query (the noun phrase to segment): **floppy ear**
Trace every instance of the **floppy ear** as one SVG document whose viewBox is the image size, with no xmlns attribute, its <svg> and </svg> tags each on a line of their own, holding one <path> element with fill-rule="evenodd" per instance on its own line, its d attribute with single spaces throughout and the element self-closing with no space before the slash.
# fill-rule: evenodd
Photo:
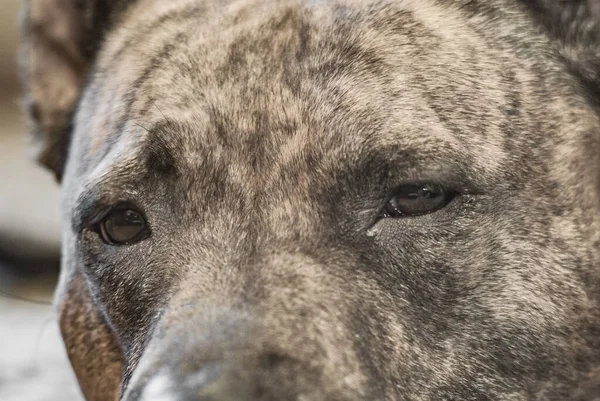
<svg viewBox="0 0 600 401">
<path fill-rule="evenodd" d="M 122 353 L 112 331 L 93 302 L 84 275 L 76 272 L 71 278 L 63 292 L 59 307 L 61 332 L 65 343 L 68 355 L 77 377 L 82 391 L 87 401 L 115 401 L 119 400 L 123 363 Z"/>
<path fill-rule="evenodd" d="M 38 161 L 53 171 L 57 179 L 61 179 L 68 149 L 72 117 L 81 93 L 82 88 L 104 34 L 114 20 L 118 10 L 122 10 L 128 2 L 127 0 L 29 0 L 25 3 L 23 33 L 23 43 L 20 56 L 26 93 L 25 101 L 36 146 Z"/>
<path fill-rule="evenodd" d="M 545 29 L 551 38 L 558 43 L 560 55 L 565 59 L 571 69 L 596 90 L 596 94 L 600 94 L 600 0 L 521 0 L 531 10 L 535 18 Z"/>
</svg>

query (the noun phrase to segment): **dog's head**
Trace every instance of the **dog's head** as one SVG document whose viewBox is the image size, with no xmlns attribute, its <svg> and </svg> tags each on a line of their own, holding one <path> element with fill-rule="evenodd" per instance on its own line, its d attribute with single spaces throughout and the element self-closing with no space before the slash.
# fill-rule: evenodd
<svg viewBox="0 0 600 401">
<path fill-rule="evenodd" d="M 597 49 L 593 4 L 581 2 L 453 1 L 283 1 L 35 0 L 27 8 L 24 60 L 30 114 L 41 144 L 40 159 L 60 177 L 64 190 L 64 261 L 57 301 L 64 339 L 83 390 L 89 401 L 232 400 L 592 400 L 600 391 L 599 241 L 600 237 L 600 123 L 597 112 Z"/>
</svg>

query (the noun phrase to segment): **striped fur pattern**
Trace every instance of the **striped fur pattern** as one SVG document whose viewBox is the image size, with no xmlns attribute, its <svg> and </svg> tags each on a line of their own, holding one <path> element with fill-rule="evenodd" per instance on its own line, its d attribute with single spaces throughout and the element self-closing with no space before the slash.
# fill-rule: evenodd
<svg viewBox="0 0 600 401">
<path fill-rule="evenodd" d="M 213 400 L 217 401 L 484 400 L 510 401 L 543 400 L 598 401 L 600 394 L 600 123 L 598 113 L 596 3 L 586 2 L 492 0 L 172 0 L 40 0 L 29 3 L 25 28 L 24 71 L 32 128 L 40 139 L 41 159 L 62 180 L 64 224 L 63 269 L 56 300 L 65 342 L 83 390 L 89 401 Z M 397 219 L 376 218 L 393 188 L 412 182 L 434 182 L 461 193 L 449 206 L 430 215 Z M 105 245 L 89 226 L 104 210 L 123 201 L 137 206 L 146 216 L 153 234 L 141 243 L 120 247 Z"/>
</svg>

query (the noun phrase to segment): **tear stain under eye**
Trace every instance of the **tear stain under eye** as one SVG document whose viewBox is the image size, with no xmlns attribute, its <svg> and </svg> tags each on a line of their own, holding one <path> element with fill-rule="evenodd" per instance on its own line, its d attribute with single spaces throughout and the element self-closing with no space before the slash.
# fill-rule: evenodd
<svg viewBox="0 0 600 401">
<path fill-rule="evenodd" d="M 371 215 L 369 221 L 363 229 L 366 228 L 366 232 L 367 236 L 372 237 L 378 234 L 380 230 L 375 228 L 377 223 L 379 219 L 378 217 L 379 209 L 371 208 L 370 208 L 359 211 L 357 214 L 361 217 L 364 215 Z"/>
<path fill-rule="evenodd" d="M 370 228 L 366 231 L 366 235 L 369 237 L 374 237 L 378 235 L 381 231 L 381 228 L 376 225 Z"/>
</svg>

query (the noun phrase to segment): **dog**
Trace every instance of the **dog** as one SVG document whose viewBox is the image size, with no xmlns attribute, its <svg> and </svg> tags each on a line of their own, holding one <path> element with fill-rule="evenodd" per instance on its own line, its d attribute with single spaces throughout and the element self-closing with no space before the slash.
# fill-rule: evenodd
<svg viewBox="0 0 600 401">
<path fill-rule="evenodd" d="M 55 302 L 68 355 L 87 401 L 168 401 L 533 400 L 600 400 L 600 37 L 598 4 L 594 1 L 455 0 L 31 0 L 25 7 L 21 57 L 27 110 L 40 162 L 54 172 L 63 189 L 63 266 Z"/>
</svg>

